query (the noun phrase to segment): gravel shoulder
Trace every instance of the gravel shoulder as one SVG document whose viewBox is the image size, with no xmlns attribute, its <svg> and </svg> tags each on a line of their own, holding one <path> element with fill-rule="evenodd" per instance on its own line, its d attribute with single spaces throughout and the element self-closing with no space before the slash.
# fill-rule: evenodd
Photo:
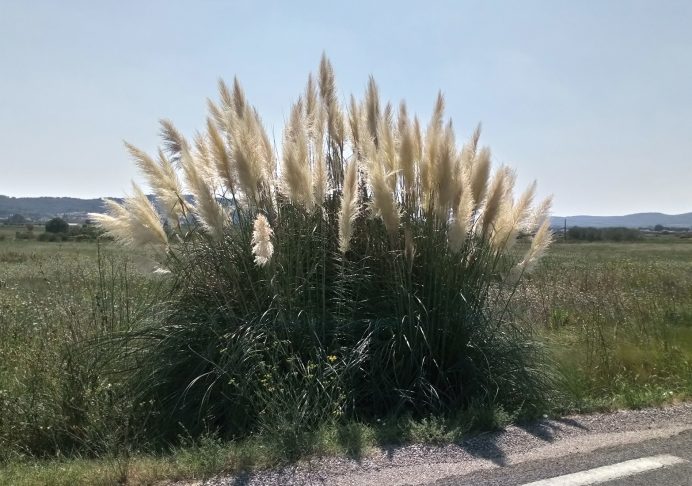
<svg viewBox="0 0 692 486">
<path fill-rule="evenodd" d="M 212 486 L 241 485 L 253 486 L 286 485 L 424 485 L 451 478 L 486 472 L 533 461 L 555 460 L 577 454 L 587 454 L 595 450 L 670 438 L 692 429 L 692 402 L 661 408 L 572 416 L 556 419 L 548 419 L 525 425 L 511 426 L 502 431 L 476 435 L 456 444 L 441 446 L 412 445 L 378 450 L 361 459 L 343 458 L 318 458 L 304 461 L 289 467 L 249 474 L 213 478 L 202 482 L 176 483 L 181 486 L 205 485 Z"/>
</svg>

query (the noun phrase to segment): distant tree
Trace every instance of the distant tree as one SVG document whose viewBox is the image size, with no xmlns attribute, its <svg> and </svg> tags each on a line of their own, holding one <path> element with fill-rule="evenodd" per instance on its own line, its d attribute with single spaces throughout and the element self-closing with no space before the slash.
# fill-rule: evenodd
<svg viewBox="0 0 692 486">
<path fill-rule="evenodd" d="M 660 224 L 658 224 L 654 226 L 654 231 L 655 231 L 659 232 L 664 230 L 664 226 Z"/>
<path fill-rule="evenodd" d="M 45 226 L 45 231 L 51 233 L 66 233 L 69 229 L 69 225 L 64 219 L 57 217 L 48 221 Z"/>
<path fill-rule="evenodd" d="M 7 219 L 7 224 L 17 225 L 21 225 L 26 223 L 26 218 L 20 214 L 14 214 Z"/>
<path fill-rule="evenodd" d="M 26 225 L 26 229 L 28 232 L 32 232 L 34 228 L 34 224 L 30 223 L 27 223 Z"/>
<path fill-rule="evenodd" d="M 567 237 L 571 240 L 592 241 L 614 241 L 618 242 L 625 241 L 634 241 L 639 240 L 643 237 L 639 229 L 618 227 L 605 228 L 583 227 L 573 227 L 568 229 Z"/>
</svg>

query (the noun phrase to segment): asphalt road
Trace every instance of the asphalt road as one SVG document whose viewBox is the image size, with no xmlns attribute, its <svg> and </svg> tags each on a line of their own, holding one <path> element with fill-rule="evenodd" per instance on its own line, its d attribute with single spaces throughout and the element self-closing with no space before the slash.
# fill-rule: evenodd
<svg viewBox="0 0 692 486">
<path fill-rule="evenodd" d="M 360 457 L 346 458 L 319 458 L 281 469 L 249 474 L 214 478 L 195 483 L 211 486 L 326 485 L 363 486 L 393 485 L 445 486 L 482 485 L 577 486 L 594 484 L 619 485 L 692 486 L 692 402 L 665 408 L 568 417 L 556 420 L 545 420 L 519 426 L 512 426 L 501 432 L 481 434 L 454 445 L 436 446 L 417 445 L 372 451 Z"/>
<path fill-rule="evenodd" d="M 662 439 L 647 440 L 637 443 L 603 448 L 582 455 L 577 451 L 564 457 L 534 461 L 468 475 L 452 476 L 430 483 L 423 484 L 438 486 L 498 486 L 521 485 L 551 478 L 555 485 L 564 484 L 569 480 L 578 480 L 583 476 L 585 482 L 576 484 L 600 484 L 606 486 L 653 486 L 685 486 L 692 485 L 692 428 L 675 435 Z M 633 474 L 626 474 L 623 478 L 602 482 L 589 482 L 586 474 L 565 479 L 565 475 L 583 472 L 644 458 L 671 456 L 686 461 L 649 471 Z"/>
</svg>

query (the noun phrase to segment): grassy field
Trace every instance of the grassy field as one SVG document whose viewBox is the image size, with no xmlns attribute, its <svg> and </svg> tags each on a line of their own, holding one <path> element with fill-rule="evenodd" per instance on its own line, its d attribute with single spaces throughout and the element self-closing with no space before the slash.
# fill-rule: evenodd
<svg viewBox="0 0 692 486">
<path fill-rule="evenodd" d="M 110 345 L 94 346 L 102 337 L 145 324 L 152 307 L 166 295 L 166 281 L 151 274 L 154 266 L 146 254 L 132 254 L 108 245 L 14 241 L 14 229 L 1 229 L 6 237 L 0 241 L 0 484 L 114 484 L 124 480 L 145 484 L 164 479 L 197 478 L 218 472 L 274 465 L 286 459 L 281 445 L 261 437 L 236 443 L 223 443 L 211 437 L 187 442 L 164 455 L 152 455 L 144 443 L 137 447 L 137 437 L 123 437 L 127 428 L 121 422 L 131 404 L 112 400 L 119 378 L 101 371 L 116 369 L 108 363 Z M 692 395 L 692 241 L 663 238 L 635 243 L 556 243 L 537 271 L 517 289 L 515 319 L 523 325 L 532 328 L 549 349 L 561 370 L 560 393 L 554 402 L 553 413 L 647 406 L 687 399 Z M 472 424 L 463 417 L 418 420 L 402 419 L 388 423 L 333 425 L 308 436 L 312 454 L 359 454 L 376 444 L 399 442 L 442 442 L 456 440 L 471 429 L 501 426 L 513 419 L 496 412 L 481 424 Z"/>
<path fill-rule="evenodd" d="M 525 324 L 535 326 L 552 349 L 565 377 L 565 407 L 577 410 L 587 410 L 646 406 L 689 397 L 692 393 L 692 245 L 688 239 L 662 238 L 638 243 L 605 243 L 555 244 L 539 270 L 522 288 L 520 318 Z"/>
</svg>

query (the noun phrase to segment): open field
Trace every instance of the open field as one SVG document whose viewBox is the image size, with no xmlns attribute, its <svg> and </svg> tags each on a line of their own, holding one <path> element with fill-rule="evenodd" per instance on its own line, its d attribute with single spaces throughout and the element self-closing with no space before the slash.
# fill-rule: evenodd
<svg viewBox="0 0 692 486">
<path fill-rule="evenodd" d="M 166 281 L 151 275 L 154 266 L 145 254 L 132 254 L 108 244 L 13 241 L 10 235 L 0 243 L 0 457 L 0 484 L 85 484 L 123 480 L 142 483 L 169 478 L 193 478 L 226 471 L 277 464 L 284 460 L 280 445 L 262 437 L 228 444 L 210 437 L 201 441 L 188 441 L 164 455 L 150 454 L 146 442 L 137 447 L 137 437 L 130 437 L 122 422 L 134 404 L 112 401 L 119 383 L 118 375 L 105 373 L 109 346 L 83 348 L 83 344 L 147 323 L 153 306 L 166 295 Z M 535 330 L 538 338 L 547 344 L 562 373 L 561 389 L 549 413 L 640 407 L 688 399 L 692 394 L 692 241 L 664 239 L 635 243 L 556 243 L 537 271 L 517 289 L 516 321 Z M 311 453 L 355 453 L 381 443 L 454 441 L 476 426 L 463 418 L 431 418 L 423 420 L 400 419 L 387 423 L 356 423 L 323 428 L 309 436 Z M 479 427 L 503 426 L 514 418 L 496 414 Z M 61 460 L 36 460 L 43 453 Z"/>
<path fill-rule="evenodd" d="M 566 378 L 567 407 L 582 410 L 601 408 L 646 406 L 692 395 L 692 245 L 688 239 L 663 238 L 639 243 L 617 243 L 555 244 L 537 272 L 523 289 L 520 299 L 523 303 L 520 320 L 539 329 L 554 353 Z"/>
</svg>

